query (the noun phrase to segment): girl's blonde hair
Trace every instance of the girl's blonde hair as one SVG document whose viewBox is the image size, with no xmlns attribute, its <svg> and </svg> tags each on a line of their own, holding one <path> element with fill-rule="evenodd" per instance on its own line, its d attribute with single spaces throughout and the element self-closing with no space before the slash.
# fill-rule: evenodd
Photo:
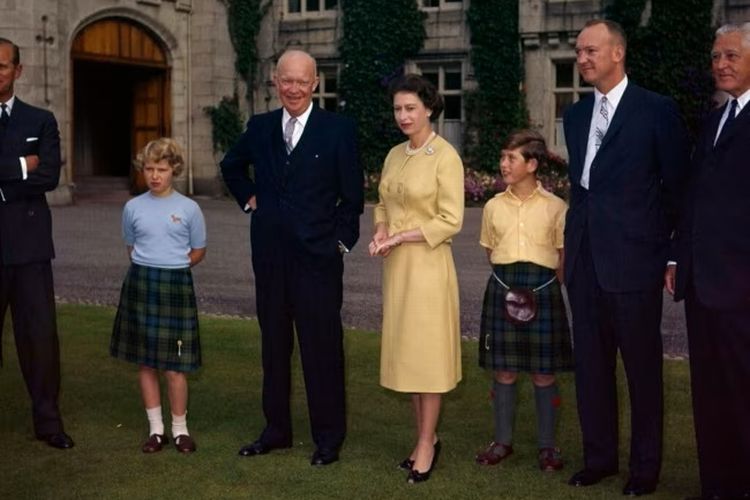
<svg viewBox="0 0 750 500">
<path fill-rule="evenodd" d="M 173 139 L 165 137 L 150 141 L 137 156 L 133 164 L 137 170 L 142 170 L 146 163 L 157 163 L 165 159 L 172 168 L 174 176 L 179 176 L 183 170 L 185 162 L 182 149 L 178 143 Z"/>
</svg>

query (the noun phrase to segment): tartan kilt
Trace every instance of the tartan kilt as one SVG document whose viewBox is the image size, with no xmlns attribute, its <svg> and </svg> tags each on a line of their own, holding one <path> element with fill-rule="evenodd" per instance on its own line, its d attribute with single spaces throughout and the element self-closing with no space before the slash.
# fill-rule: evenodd
<svg viewBox="0 0 750 500">
<path fill-rule="evenodd" d="M 201 367 L 201 357 L 196 300 L 190 268 L 168 269 L 143 266 L 132 263 L 123 283 L 119 304 L 114 323 L 110 346 L 110 354 L 114 357 L 156 369 L 183 372 L 193 371 Z"/>
<path fill-rule="evenodd" d="M 481 320 L 479 346 L 479 363 L 481 367 L 495 370 L 551 374 L 561 371 L 570 371 L 573 367 L 573 359 L 568 319 L 559 282 L 555 281 L 534 294 L 537 305 L 537 317 L 528 324 L 518 325 L 505 320 L 504 303 L 505 289 L 490 274 L 484 296 Z M 554 270 L 528 262 L 518 262 L 506 265 L 493 265 L 494 272 L 507 286 L 514 287 L 535 288 L 545 283 L 555 275 Z"/>
</svg>

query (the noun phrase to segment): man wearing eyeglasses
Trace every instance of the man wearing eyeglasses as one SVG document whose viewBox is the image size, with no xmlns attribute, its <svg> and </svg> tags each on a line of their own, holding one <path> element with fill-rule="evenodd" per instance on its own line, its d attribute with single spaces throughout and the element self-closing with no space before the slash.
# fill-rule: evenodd
<svg viewBox="0 0 750 500">
<path fill-rule="evenodd" d="M 290 49 L 278 59 L 274 81 L 283 108 L 251 117 L 243 135 L 221 162 L 222 175 L 230 191 L 244 211 L 251 213 L 251 246 L 256 288 L 256 303 L 262 338 L 263 384 L 263 409 L 267 423 L 259 438 L 239 451 L 241 456 L 255 456 L 292 445 L 290 406 L 290 363 L 295 329 L 301 354 L 312 434 L 316 446 L 311 465 L 326 465 L 337 461 L 346 431 L 343 345 L 341 320 L 343 257 L 355 244 L 359 235 L 359 217 L 363 210 L 363 175 L 358 156 L 355 124 L 350 120 L 312 105 L 312 94 L 318 84 L 316 62 L 308 53 Z M 249 165 L 254 167 L 254 176 L 249 175 Z"/>
</svg>

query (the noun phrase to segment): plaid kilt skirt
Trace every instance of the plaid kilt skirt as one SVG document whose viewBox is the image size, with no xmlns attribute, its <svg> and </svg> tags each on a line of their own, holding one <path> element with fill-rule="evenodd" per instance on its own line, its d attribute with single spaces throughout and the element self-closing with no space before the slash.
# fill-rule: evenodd
<svg viewBox="0 0 750 500">
<path fill-rule="evenodd" d="M 156 369 L 183 372 L 195 371 L 201 364 L 201 357 L 196 300 L 190 268 L 174 269 L 157 268 L 131 264 L 123 284 L 110 344 L 110 354 L 114 357 Z"/>
<path fill-rule="evenodd" d="M 496 370 L 550 374 L 562 371 L 570 371 L 573 367 L 571 340 L 567 315 L 559 282 L 557 281 L 534 293 L 537 305 L 537 317 L 529 323 L 521 325 L 513 324 L 505 319 L 504 304 L 505 288 L 490 274 L 484 296 L 481 320 L 479 347 L 479 363 L 481 367 Z M 554 276 L 554 270 L 528 262 L 518 262 L 507 265 L 493 265 L 494 273 L 507 285 L 513 287 L 535 288 L 544 284 Z"/>
</svg>

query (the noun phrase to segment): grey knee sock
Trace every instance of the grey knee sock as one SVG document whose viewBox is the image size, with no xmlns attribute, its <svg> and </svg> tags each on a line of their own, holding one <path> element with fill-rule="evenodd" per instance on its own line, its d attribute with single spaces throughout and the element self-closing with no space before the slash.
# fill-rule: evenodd
<svg viewBox="0 0 750 500">
<path fill-rule="evenodd" d="M 557 384 L 553 384 L 545 387 L 534 386 L 537 421 L 538 440 L 539 448 L 551 448 L 555 447 L 555 428 L 556 416 L 560 402 Z"/>
<path fill-rule="evenodd" d="M 512 444 L 512 440 L 516 400 L 516 383 L 504 384 L 494 380 L 494 406 L 495 428 L 495 442 L 508 445 Z"/>
</svg>

